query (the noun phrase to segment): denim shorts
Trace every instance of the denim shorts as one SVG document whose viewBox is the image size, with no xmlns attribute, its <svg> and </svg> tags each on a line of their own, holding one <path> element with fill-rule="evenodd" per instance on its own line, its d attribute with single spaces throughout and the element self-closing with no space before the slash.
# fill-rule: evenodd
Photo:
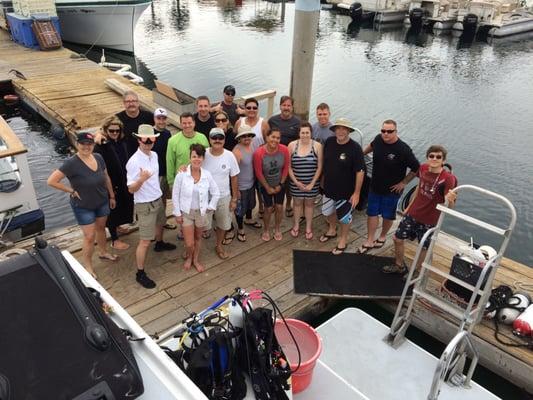
<svg viewBox="0 0 533 400">
<path fill-rule="evenodd" d="M 368 196 L 367 215 L 371 217 L 381 215 L 384 219 L 391 220 L 395 220 L 396 216 L 396 211 L 398 202 L 400 198 L 399 194 L 380 195 L 370 191 Z"/>
<path fill-rule="evenodd" d="M 70 203 L 72 209 L 75 217 L 77 221 L 78 225 L 88 225 L 93 224 L 96 220 L 96 218 L 108 216 L 110 213 L 109 202 L 107 201 L 95 209 L 81 208 Z"/>
</svg>

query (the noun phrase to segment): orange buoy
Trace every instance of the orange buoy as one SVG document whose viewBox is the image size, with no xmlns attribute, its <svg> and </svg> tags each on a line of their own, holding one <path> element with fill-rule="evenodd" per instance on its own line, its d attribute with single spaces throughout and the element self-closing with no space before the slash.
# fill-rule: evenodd
<svg viewBox="0 0 533 400">
<path fill-rule="evenodd" d="M 20 97 L 14 94 L 6 94 L 8 95 L 4 95 L 3 99 L 6 105 L 12 105 L 18 103 Z"/>
</svg>

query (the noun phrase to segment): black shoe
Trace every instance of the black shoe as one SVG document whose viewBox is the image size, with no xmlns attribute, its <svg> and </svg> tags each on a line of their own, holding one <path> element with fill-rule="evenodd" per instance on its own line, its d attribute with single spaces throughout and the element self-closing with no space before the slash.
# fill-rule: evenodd
<svg viewBox="0 0 533 400">
<path fill-rule="evenodd" d="M 167 251 L 174 250 L 176 249 L 176 245 L 162 241 L 157 241 L 154 247 L 154 251 L 157 252 Z"/>
<path fill-rule="evenodd" d="M 150 289 L 154 288 L 156 287 L 156 283 L 151 279 L 150 279 L 144 271 L 138 271 L 136 275 L 136 281 L 145 288 Z"/>
</svg>

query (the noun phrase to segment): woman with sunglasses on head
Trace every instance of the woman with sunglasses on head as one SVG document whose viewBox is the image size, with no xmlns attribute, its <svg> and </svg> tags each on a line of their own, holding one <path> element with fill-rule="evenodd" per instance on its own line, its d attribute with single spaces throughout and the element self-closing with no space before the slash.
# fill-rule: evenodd
<svg viewBox="0 0 533 400">
<path fill-rule="evenodd" d="M 77 133 L 77 153 L 68 159 L 56 170 L 50 175 L 47 181 L 48 185 L 64 192 L 69 193 L 71 206 L 77 221 L 83 233 L 83 242 L 82 253 L 84 268 L 95 278 L 97 277 L 93 267 L 92 256 L 94 249 L 94 243 L 96 238 L 99 252 L 99 258 L 115 261 L 118 257 L 107 252 L 105 232 L 106 221 L 111 209 L 115 208 L 115 196 L 110 178 L 107 173 L 105 162 L 99 154 L 93 154 L 94 146 L 94 136 L 90 133 L 85 131 Z M 66 176 L 71 186 L 67 186 L 61 182 Z"/>
<path fill-rule="evenodd" d="M 94 152 L 101 154 L 105 162 L 108 174 L 111 180 L 115 196 L 117 206 L 111 211 L 106 224 L 111 236 L 111 247 L 118 250 L 125 250 L 129 248 L 129 244 L 119 240 L 117 229 L 120 225 L 133 222 L 133 195 L 128 191 L 126 175 L 126 164 L 128 159 L 126 143 L 124 139 L 123 128 L 123 123 L 114 115 L 105 120 L 101 130 L 103 137 L 102 143 L 95 145 Z"/>
<path fill-rule="evenodd" d="M 199 260 L 203 232 L 209 224 L 209 220 L 216 209 L 220 194 L 217 184 L 210 173 L 202 167 L 206 151 L 205 147 L 200 144 L 191 144 L 190 149 L 190 163 L 187 167 L 185 172 L 179 172 L 175 179 L 172 192 L 173 212 L 177 223 L 182 225 L 186 252 L 184 266 L 184 270 L 189 270 L 193 264 L 198 272 L 206 270 Z"/>
<path fill-rule="evenodd" d="M 294 220 L 293 227 L 290 232 L 291 236 L 296 237 L 299 235 L 300 217 L 304 214 L 306 223 L 305 234 L 305 238 L 310 241 L 313 237 L 312 223 L 314 208 L 314 199 L 319 195 L 319 181 L 322 171 L 322 145 L 311 138 L 312 130 L 312 125 L 308 122 L 302 122 L 299 131 L 299 139 L 291 142 L 288 146 L 290 157 L 289 176 L 290 178 L 289 187 L 294 200 Z"/>
</svg>

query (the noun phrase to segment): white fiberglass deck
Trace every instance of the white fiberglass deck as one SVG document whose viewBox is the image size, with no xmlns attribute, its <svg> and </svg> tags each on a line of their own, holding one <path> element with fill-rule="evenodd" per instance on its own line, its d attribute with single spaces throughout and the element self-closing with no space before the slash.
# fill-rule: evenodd
<svg viewBox="0 0 533 400">
<path fill-rule="evenodd" d="M 306 391 L 293 397 L 299 400 L 313 400 L 325 398 L 333 398 L 337 400 L 351 399 L 388 400 L 427 399 L 438 359 L 415 344 L 407 340 L 396 350 L 382 340 L 390 332 L 388 327 L 362 311 L 354 308 L 347 308 L 317 328 L 323 340 L 323 349 L 317 369 L 311 385 Z M 471 389 L 466 389 L 442 384 L 439 400 L 483 400 L 497 399 L 499 398 L 472 381 Z"/>
</svg>

